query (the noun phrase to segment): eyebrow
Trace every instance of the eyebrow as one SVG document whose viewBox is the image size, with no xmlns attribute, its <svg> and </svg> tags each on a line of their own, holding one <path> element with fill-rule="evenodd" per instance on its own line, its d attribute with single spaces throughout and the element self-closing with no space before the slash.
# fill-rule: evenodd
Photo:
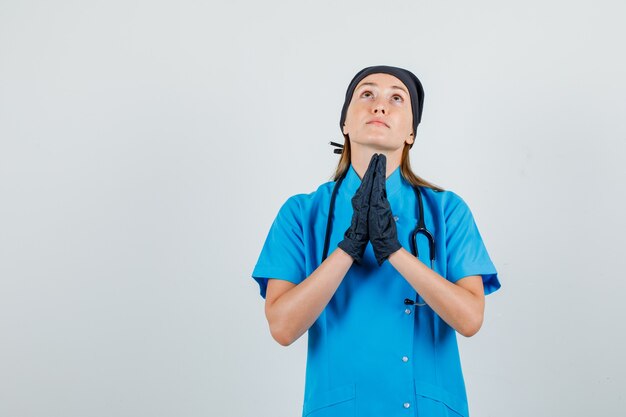
<svg viewBox="0 0 626 417">
<path fill-rule="evenodd" d="M 362 84 L 358 87 L 369 85 L 374 86 L 379 86 L 375 83 L 370 82 L 366 82 Z M 399 86 L 395 86 L 395 85 L 390 88 L 393 88 L 398 89 L 408 94 L 408 92 L 403 88 Z"/>
</svg>

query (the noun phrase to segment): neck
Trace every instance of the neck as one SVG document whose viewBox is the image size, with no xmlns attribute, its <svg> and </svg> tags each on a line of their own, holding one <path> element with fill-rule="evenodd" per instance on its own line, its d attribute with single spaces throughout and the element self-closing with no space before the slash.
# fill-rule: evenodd
<svg viewBox="0 0 626 417">
<path fill-rule="evenodd" d="M 393 173 L 400 164 L 402 153 L 402 147 L 395 151 L 389 150 L 383 150 L 360 146 L 351 147 L 351 163 L 358 176 L 362 179 L 366 172 L 372 157 L 375 153 L 384 154 L 386 158 L 386 178 L 388 178 L 391 173 Z"/>
</svg>

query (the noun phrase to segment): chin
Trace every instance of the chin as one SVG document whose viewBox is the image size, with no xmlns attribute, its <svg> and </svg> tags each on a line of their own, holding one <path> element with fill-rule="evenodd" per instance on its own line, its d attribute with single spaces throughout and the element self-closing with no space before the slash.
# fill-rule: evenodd
<svg viewBox="0 0 626 417">
<path fill-rule="evenodd" d="M 355 146 L 370 148 L 380 152 L 387 152 L 394 151 L 398 149 L 403 147 L 403 143 L 399 144 L 395 143 L 391 143 L 388 139 L 384 138 L 370 138 L 358 141 L 353 141 L 351 145 L 354 147 Z"/>
<path fill-rule="evenodd" d="M 388 146 L 389 144 L 389 139 L 383 136 L 376 137 L 376 136 L 373 137 L 369 136 L 371 137 L 362 138 L 357 140 L 353 140 L 353 143 L 356 143 L 363 146 Z"/>
</svg>

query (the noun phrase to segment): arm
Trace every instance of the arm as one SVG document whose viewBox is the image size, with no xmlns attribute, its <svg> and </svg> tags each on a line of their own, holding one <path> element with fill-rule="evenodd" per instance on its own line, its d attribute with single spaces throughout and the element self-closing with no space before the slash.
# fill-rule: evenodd
<svg viewBox="0 0 626 417">
<path fill-rule="evenodd" d="M 417 258 L 403 248 L 391 254 L 388 260 L 394 267 L 421 296 L 428 305 L 448 324 L 465 337 L 470 337 L 477 333 L 482 325 L 484 314 L 484 295 L 482 277 L 478 275 L 465 277 L 456 282 L 452 283 L 427 266 Z"/>
<path fill-rule="evenodd" d="M 344 234 L 344 239 L 338 243 L 338 247 L 319 266 L 313 273 L 297 285 L 291 283 L 279 282 L 275 279 L 269 279 L 266 296 L 266 315 L 272 336 L 283 346 L 289 345 L 299 338 L 315 322 L 330 300 L 353 263 L 361 263 L 369 239 L 368 230 L 368 222 L 369 200 L 375 171 L 379 155 L 374 154 L 371 159 L 367 170 L 360 185 L 351 200 L 353 211 L 352 222 Z"/>
<path fill-rule="evenodd" d="M 276 279 L 269 279 L 266 294 L 265 312 L 272 336 L 278 343 L 284 346 L 288 346 L 306 332 L 319 316 L 330 300 L 345 276 L 354 261 L 352 257 L 340 248 L 336 248 L 319 266 L 310 276 L 297 285 L 290 282 Z"/>
</svg>

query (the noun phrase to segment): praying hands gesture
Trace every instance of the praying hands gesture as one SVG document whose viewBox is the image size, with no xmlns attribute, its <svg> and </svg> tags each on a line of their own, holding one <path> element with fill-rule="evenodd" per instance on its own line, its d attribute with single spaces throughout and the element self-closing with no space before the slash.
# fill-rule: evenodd
<svg viewBox="0 0 626 417">
<path fill-rule="evenodd" d="M 344 239 L 337 245 L 351 256 L 357 264 L 361 264 L 364 252 L 368 242 L 371 242 L 379 267 L 393 253 L 402 247 L 398 240 L 396 226 L 386 194 L 386 158 L 384 154 L 373 154 L 367 170 L 360 185 L 352 199 L 353 215 L 351 224 L 344 234 Z"/>
</svg>

